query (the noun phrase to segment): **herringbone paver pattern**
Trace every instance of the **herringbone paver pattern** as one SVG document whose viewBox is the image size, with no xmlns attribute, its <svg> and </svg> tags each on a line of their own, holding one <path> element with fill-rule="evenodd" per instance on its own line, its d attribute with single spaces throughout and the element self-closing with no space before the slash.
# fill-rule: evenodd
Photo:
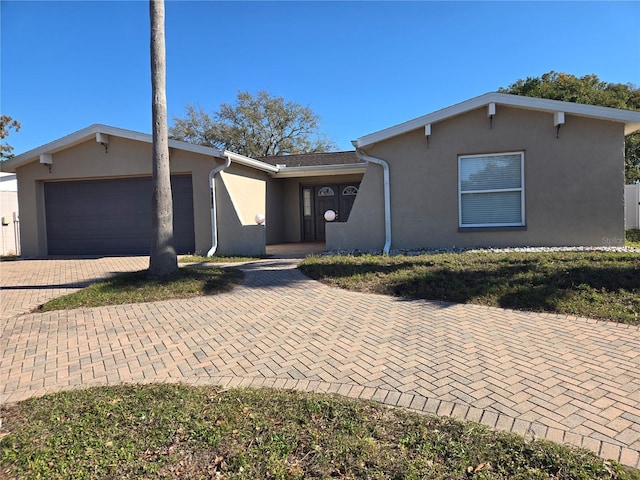
<svg viewBox="0 0 640 480">
<path fill-rule="evenodd" d="M 77 386 L 131 382 L 180 381 L 196 384 L 251 385 L 326 391 L 479 422 L 500 429 L 586 447 L 607 458 L 640 468 L 640 329 L 585 319 L 425 301 L 412 301 L 336 290 L 307 279 L 295 268 L 296 260 L 276 259 L 243 264 L 245 283 L 228 294 L 185 300 L 11 316 L 20 307 L 12 306 L 4 317 L 1 345 L 0 375 L 3 402 L 15 401 L 50 391 Z M 62 273 L 76 260 L 51 260 L 47 263 L 15 262 L 2 265 L 2 285 L 8 285 L 40 268 Z M 110 272 L 145 268 L 146 258 L 90 260 L 104 264 L 84 267 L 88 273 L 77 278 L 99 278 Z M 21 289 L 3 291 L 3 306 L 6 299 L 17 306 Z M 74 288 L 80 280 L 60 280 L 51 272 L 50 282 Z"/>
<path fill-rule="evenodd" d="M 94 259 L 84 258 L 78 258 L 63 260 L 53 260 L 39 259 L 0 263 L 0 319 L 27 312 L 53 298 L 75 292 L 91 283 L 115 274 L 130 271 L 141 270 L 148 267 L 148 257 L 107 257 Z"/>
</svg>

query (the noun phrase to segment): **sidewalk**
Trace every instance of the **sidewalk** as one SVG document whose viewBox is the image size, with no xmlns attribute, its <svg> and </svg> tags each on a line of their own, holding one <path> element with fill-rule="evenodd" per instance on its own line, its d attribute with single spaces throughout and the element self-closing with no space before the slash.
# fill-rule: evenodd
<svg viewBox="0 0 640 480">
<path fill-rule="evenodd" d="M 32 292 L 71 290 L 91 278 L 100 278 L 112 272 L 145 268 L 146 257 L 6 262 L 2 264 L 3 306 L 0 370 L 1 402 L 12 402 L 48 392 L 79 386 L 139 382 L 165 382 L 278 387 L 331 392 L 479 422 L 503 430 L 583 446 L 603 456 L 640 469 L 640 328 L 548 314 L 534 314 L 484 307 L 399 299 L 337 290 L 308 279 L 296 269 L 296 259 L 269 259 L 244 264 L 245 283 L 231 292 L 210 297 L 37 314 L 13 315 L 20 310 L 20 294 L 26 303 L 47 295 Z M 4 311 L 6 299 L 11 307 Z"/>
</svg>

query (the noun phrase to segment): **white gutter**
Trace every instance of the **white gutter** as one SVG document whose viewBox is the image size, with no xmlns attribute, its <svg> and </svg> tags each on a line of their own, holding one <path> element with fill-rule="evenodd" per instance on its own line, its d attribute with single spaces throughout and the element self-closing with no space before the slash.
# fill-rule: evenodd
<svg viewBox="0 0 640 480">
<path fill-rule="evenodd" d="M 220 172 L 229 167 L 231 163 L 231 157 L 226 150 L 223 154 L 226 158 L 225 163 L 212 169 L 209 174 L 209 182 L 211 198 L 211 214 L 212 236 L 212 245 L 210 249 L 207 253 L 207 257 L 213 256 L 216 252 L 218 246 L 217 223 L 216 206 L 215 183 L 215 175 Z"/>
<path fill-rule="evenodd" d="M 385 243 L 383 248 L 383 252 L 386 256 L 389 253 L 391 244 L 391 219 L 390 196 L 389 165 L 385 160 L 367 155 L 357 147 L 357 141 L 351 142 L 356 148 L 356 157 L 369 163 L 373 163 L 379 165 L 383 168 L 383 178 L 384 200 L 385 232 Z"/>
<path fill-rule="evenodd" d="M 280 170 L 279 167 L 268 164 L 240 154 L 239 154 L 226 150 L 223 153 L 224 156 L 236 162 L 237 163 L 270 173 L 276 173 Z"/>
<path fill-rule="evenodd" d="M 331 175 L 361 174 L 366 171 L 366 164 L 362 163 L 355 164 L 318 165 L 312 166 L 301 166 L 291 167 L 281 166 L 277 173 L 272 174 L 272 178 L 285 178 L 308 177 Z"/>
</svg>

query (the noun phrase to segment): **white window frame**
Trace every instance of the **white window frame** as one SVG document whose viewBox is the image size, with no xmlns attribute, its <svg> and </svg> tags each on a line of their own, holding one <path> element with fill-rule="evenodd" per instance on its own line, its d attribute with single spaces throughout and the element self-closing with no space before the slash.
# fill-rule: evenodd
<svg viewBox="0 0 640 480">
<path fill-rule="evenodd" d="M 508 152 L 471 155 L 458 155 L 458 204 L 459 228 L 516 227 L 521 227 L 526 225 L 525 220 L 525 194 L 524 161 L 524 151 Z M 519 155 L 521 164 L 520 169 L 521 178 L 520 179 L 520 188 L 497 189 L 485 190 L 476 190 L 462 191 L 461 164 L 464 159 L 477 158 L 500 157 L 510 155 Z M 466 194 L 503 193 L 520 192 L 521 222 L 513 223 L 494 223 L 472 224 L 462 224 L 462 196 Z"/>
</svg>

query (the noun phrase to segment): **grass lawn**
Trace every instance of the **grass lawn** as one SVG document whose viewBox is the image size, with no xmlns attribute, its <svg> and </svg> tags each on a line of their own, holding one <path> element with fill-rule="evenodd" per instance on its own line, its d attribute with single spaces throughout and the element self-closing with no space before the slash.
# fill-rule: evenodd
<svg viewBox="0 0 640 480">
<path fill-rule="evenodd" d="M 369 402 L 352 400 L 337 396 L 264 389 L 232 389 L 224 392 L 212 387 L 190 387 L 179 385 L 101 387 L 64 392 L 26 401 L 2 409 L 0 476 L 4 478 L 37 479 L 283 479 L 486 479 L 585 479 L 640 479 L 640 472 L 597 458 L 593 453 L 539 440 L 526 440 L 518 435 L 496 432 L 478 424 L 422 415 Z"/>
<path fill-rule="evenodd" d="M 56 298 L 39 307 L 36 311 L 45 311 L 113 305 L 148 302 L 179 298 L 186 298 L 203 295 L 209 295 L 231 290 L 235 285 L 241 282 L 243 275 L 241 271 L 235 269 L 186 267 L 181 267 L 178 275 L 160 279 L 147 279 L 147 270 L 118 275 L 106 280 L 92 284 L 85 288 L 75 293 Z"/>
<path fill-rule="evenodd" d="M 309 276 L 331 285 L 352 290 L 404 297 L 494 306 L 498 307 L 576 315 L 625 323 L 640 326 L 640 253 L 592 252 L 512 253 L 478 252 L 465 253 L 385 256 L 374 255 L 309 257 L 300 265 L 300 269 Z"/>
<path fill-rule="evenodd" d="M 178 262 L 181 263 L 238 263 L 254 261 L 259 260 L 267 257 L 257 257 L 235 256 L 231 256 L 215 255 L 211 257 L 208 257 L 200 255 L 187 255 L 178 257 Z"/>
<path fill-rule="evenodd" d="M 631 247 L 640 248 L 640 230 L 636 229 L 634 230 L 627 230 L 626 233 L 626 240 L 625 245 Z"/>
</svg>

